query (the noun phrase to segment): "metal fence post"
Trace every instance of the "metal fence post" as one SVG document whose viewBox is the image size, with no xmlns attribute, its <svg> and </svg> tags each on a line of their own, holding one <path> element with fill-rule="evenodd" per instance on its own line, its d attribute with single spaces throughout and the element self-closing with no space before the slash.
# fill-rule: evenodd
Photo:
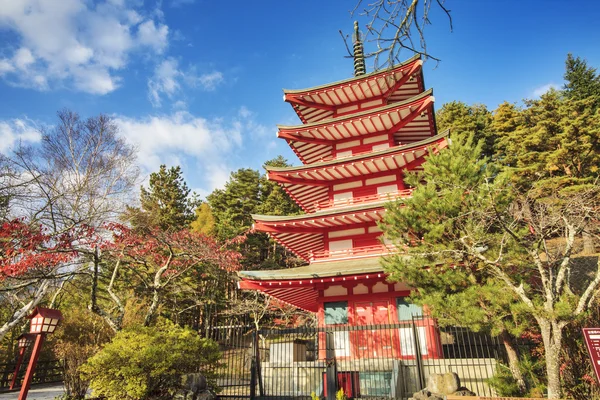
<svg viewBox="0 0 600 400">
<path fill-rule="evenodd" d="M 415 359 L 417 371 L 418 380 L 419 386 L 420 384 L 419 390 L 423 390 L 426 386 L 423 366 L 423 362 L 421 349 L 418 332 L 415 322 L 415 317 L 416 316 L 412 315 L 412 328 L 414 349 Z"/>
<path fill-rule="evenodd" d="M 335 352 L 334 333 L 331 331 L 326 331 L 326 381 L 327 391 L 326 396 L 328 400 L 333 400 L 336 398 L 337 386 L 337 380 Z"/>
<path fill-rule="evenodd" d="M 252 343 L 253 349 L 251 359 L 251 364 L 250 369 L 251 367 L 250 388 L 250 400 L 254 400 L 256 396 L 256 383 L 257 379 L 256 368 L 256 359 L 258 339 L 258 333 L 255 331 L 253 331 L 252 336 Z"/>
<path fill-rule="evenodd" d="M 261 329 L 255 335 L 255 340 L 254 344 L 255 348 L 254 357 L 255 357 L 256 379 L 258 384 L 259 390 L 259 395 L 264 397 L 264 387 L 263 382 L 261 365 L 260 344 L 259 340 L 261 336 Z"/>
</svg>

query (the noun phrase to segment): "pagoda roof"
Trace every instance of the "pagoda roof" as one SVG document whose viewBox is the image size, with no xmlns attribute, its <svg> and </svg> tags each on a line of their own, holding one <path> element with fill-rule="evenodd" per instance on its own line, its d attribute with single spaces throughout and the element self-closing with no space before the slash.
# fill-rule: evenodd
<svg viewBox="0 0 600 400">
<path fill-rule="evenodd" d="M 242 289 L 258 290 L 287 303 L 308 311 L 317 312 L 319 290 L 315 287 L 326 282 L 342 282 L 352 280 L 359 281 L 378 278 L 379 279 L 387 275 L 383 272 L 379 257 L 373 257 L 354 260 L 330 261 L 325 263 L 313 264 L 301 267 L 277 270 L 249 271 L 239 271 L 238 276 L 243 280 L 237 284 Z"/>
<path fill-rule="evenodd" d="M 326 202 L 329 198 L 329 190 L 330 186 L 350 181 L 363 176 L 373 177 L 408 168 L 418 160 L 428 154 L 430 148 L 439 149 L 446 147 L 448 130 L 440 134 L 417 142 L 404 145 L 333 160 L 295 167 L 280 167 L 266 166 L 268 174 L 268 179 L 278 182 L 295 201 L 307 212 L 315 211 L 315 204 L 319 202 Z"/>
<path fill-rule="evenodd" d="M 375 137 L 393 134 L 396 143 L 403 143 L 421 140 L 434 135 L 435 129 L 433 118 L 433 106 L 434 98 L 432 89 L 403 101 L 332 119 L 296 126 L 287 126 L 279 125 L 277 136 L 286 140 L 292 149 L 303 163 L 309 164 L 331 158 L 335 144 L 343 142 L 351 142 L 359 138 Z"/>
<path fill-rule="evenodd" d="M 298 90 L 284 90 L 284 100 L 291 104 L 303 123 L 314 122 L 333 117 L 345 107 L 367 102 L 379 101 L 385 104 L 404 100 L 424 91 L 424 82 L 421 69 L 423 62 L 419 54 L 410 59 L 388 69 L 358 76 L 324 85 Z"/>
<path fill-rule="evenodd" d="M 324 237 L 333 228 L 355 227 L 366 224 L 371 224 L 380 220 L 385 212 L 384 204 L 387 200 L 340 209 L 325 210 L 309 214 L 290 216 L 279 216 L 251 215 L 255 221 L 253 229 L 268 233 L 273 239 L 292 252 L 307 261 L 311 260 L 311 254 L 324 251 Z"/>
</svg>

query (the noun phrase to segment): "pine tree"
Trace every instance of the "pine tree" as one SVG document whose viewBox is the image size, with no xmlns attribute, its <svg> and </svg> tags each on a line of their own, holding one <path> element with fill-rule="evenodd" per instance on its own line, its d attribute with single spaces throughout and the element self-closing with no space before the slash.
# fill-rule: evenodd
<svg viewBox="0 0 600 400">
<path fill-rule="evenodd" d="M 388 207 L 384 227 L 386 233 L 405 253 L 387 258 L 385 267 L 394 280 L 402 281 L 417 289 L 422 302 L 430 301 L 439 308 L 443 305 L 469 326 L 474 326 L 474 321 L 496 316 L 501 309 L 510 311 L 507 318 L 497 320 L 509 331 L 514 330 L 514 321 L 527 321 L 538 329 L 543 339 L 548 380 L 548 398 L 558 398 L 560 394 L 559 359 L 565 327 L 573 323 L 589 308 L 600 285 L 600 265 L 593 266 L 594 276 L 581 288 L 575 291 L 571 286 L 571 259 L 574 253 L 575 238 L 585 230 L 599 236 L 599 226 L 593 222 L 600 218 L 600 186 L 597 182 L 577 191 L 560 190 L 541 196 L 536 192 L 538 185 L 514 185 L 514 176 L 522 170 L 498 166 L 481 156 L 481 147 L 457 138 L 449 149 L 427 160 L 421 173 L 407 175 L 407 183 L 415 187 L 413 196 Z M 536 160 L 546 161 L 542 149 L 551 150 L 546 143 L 541 143 L 535 138 L 522 137 L 521 141 L 540 148 Z M 540 120 L 527 133 L 533 136 L 544 132 L 544 124 Z M 484 297 L 478 288 L 490 284 L 499 288 Z M 456 311 L 461 305 L 468 307 L 462 314 Z M 520 153 L 516 160 L 521 163 L 526 156 Z M 478 307 L 490 309 L 490 313 L 474 309 Z M 545 127 L 555 128 L 552 119 Z M 497 294 L 511 294 L 508 298 Z M 551 108 L 549 116 L 556 115 Z"/>
<path fill-rule="evenodd" d="M 483 104 L 468 105 L 459 101 L 453 101 L 443 105 L 441 109 L 436 113 L 436 122 L 440 131 L 450 129 L 454 137 L 459 137 L 466 139 L 469 135 L 473 135 L 475 142 L 482 140 L 483 144 L 482 152 L 487 156 L 493 155 L 494 149 L 494 144 L 495 136 L 491 134 L 490 125 L 492 121 L 492 115 Z"/>
<path fill-rule="evenodd" d="M 596 72 L 596 68 L 592 68 L 588 66 L 586 61 L 569 53 L 565 62 L 566 71 L 564 75 L 565 83 L 563 87 L 566 97 L 578 100 L 593 97 L 600 99 L 600 76 Z M 596 107 L 600 106 L 600 102 L 596 102 Z"/>
<path fill-rule="evenodd" d="M 140 194 L 141 208 L 128 207 L 127 211 L 124 217 L 135 229 L 145 229 L 157 227 L 163 230 L 177 231 L 188 227 L 194 216 L 194 201 L 189 197 L 190 190 L 184 180 L 180 166 L 168 168 L 162 164 L 158 172 L 151 173 L 148 188 L 142 186 Z"/>
<path fill-rule="evenodd" d="M 300 212 L 299 208 L 277 183 L 269 181 L 265 175 L 261 175 L 258 171 L 250 169 L 241 169 L 232 173 L 224 188 L 213 191 L 207 198 L 210 207 L 215 219 L 215 234 L 222 239 L 229 239 L 249 231 L 253 223 L 252 214 L 279 215 L 292 215 Z M 241 251 L 244 257 L 242 261 L 245 269 L 266 269 L 279 268 L 296 263 L 295 258 L 269 238 L 265 233 L 255 232 L 248 235 Z M 264 164 L 283 167 L 290 166 L 283 157 L 279 156 L 274 159 L 268 161 Z"/>
</svg>

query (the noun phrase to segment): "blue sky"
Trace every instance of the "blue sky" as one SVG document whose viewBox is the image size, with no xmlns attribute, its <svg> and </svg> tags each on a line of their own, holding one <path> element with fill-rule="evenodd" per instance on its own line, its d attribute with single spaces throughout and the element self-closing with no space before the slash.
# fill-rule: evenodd
<svg viewBox="0 0 600 400">
<path fill-rule="evenodd" d="M 238 1 L 174 0 L 153 1 L 131 0 L 0 0 L 0 152 L 8 153 L 17 140 L 32 143 L 39 141 L 38 129 L 54 123 L 56 110 L 67 107 L 86 117 L 103 113 L 114 116 L 123 137 L 139 148 L 139 162 L 145 174 L 158 169 L 159 164 L 181 165 L 188 185 L 203 195 L 224 184 L 230 172 L 242 167 L 259 168 L 267 160 L 281 154 L 295 164 L 299 163 L 284 141 L 275 138 L 276 124 L 299 124 L 290 106 L 282 101 L 282 88 L 299 89 L 350 77 L 353 69 L 338 31 L 351 32 L 353 19 L 349 13 L 355 1 L 277 0 Z M 566 55 L 570 52 L 586 59 L 591 66 L 600 67 L 600 1 L 586 0 L 575 3 L 555 0 L 507 0 L 503 1 L 447 0 L 446 5 L 452 12 L 454 29 L 451 34 L 447 19 L 434 7 L 426 33 L 429 52 L 443 60 L 438 64 L 429 60 L 424 67 L 426 86 L 434 88 L 437 108 L 451 100 L 485 104 L 492 110 L 502 101 L 516 102 L 536 96 L 549 87 L 561 85 Z M 363 28 L 368 20 L 357 17 Z"/>
</svg>

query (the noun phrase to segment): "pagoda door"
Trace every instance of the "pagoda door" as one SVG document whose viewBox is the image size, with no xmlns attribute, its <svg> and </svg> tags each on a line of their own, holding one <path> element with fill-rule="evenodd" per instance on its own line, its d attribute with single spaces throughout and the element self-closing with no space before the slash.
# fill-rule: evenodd
<svg viewBox="0 0 600 400">
<path fill-rule="evenodd" d="M 393 333 L 392 329 L 379 327 L 376 325 L 385 325 L 390 324 L 390 305 L 388 301 L 376 301 L 374 302 L 365 302 L 355 303 L 354 307 L 355 313 L 355 325 L 359 326 L 358 330 L 354 332 L 353 341 L 354 354 L 360 358 L 382 358 L 393 357 L 392 337 Z"/>
</svg>

